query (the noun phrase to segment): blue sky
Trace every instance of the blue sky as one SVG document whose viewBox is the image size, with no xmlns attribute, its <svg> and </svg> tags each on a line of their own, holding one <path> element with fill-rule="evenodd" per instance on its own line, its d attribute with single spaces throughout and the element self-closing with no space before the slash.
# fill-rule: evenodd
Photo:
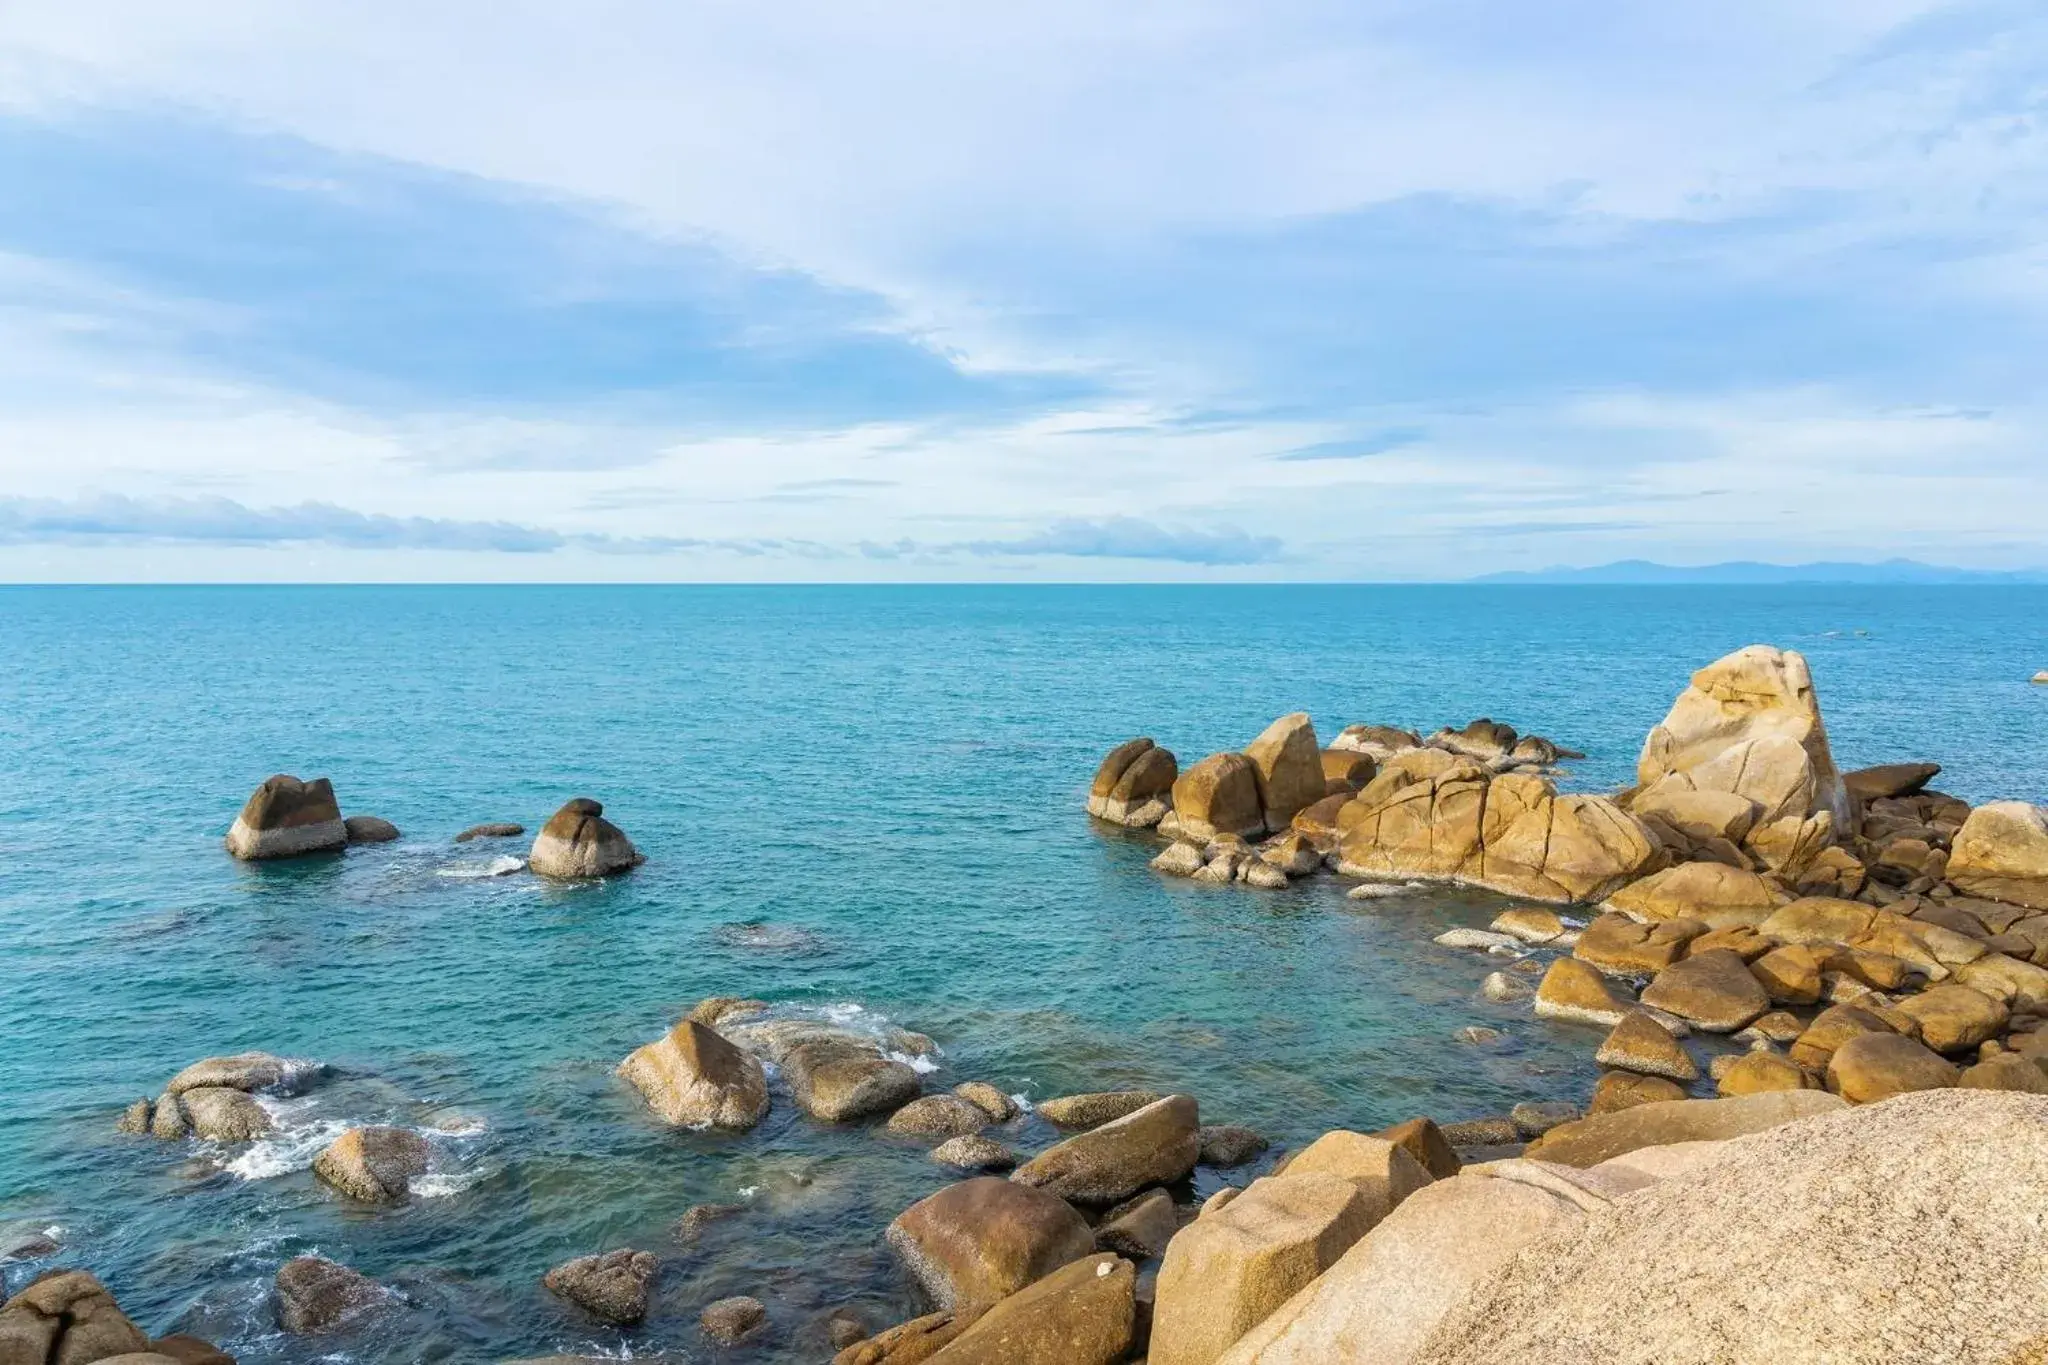
<svg viewBox="0 0 2048 1365">
<path fill-rule="evenodd" d="M 1479 0 L 996 6 L 954 3 L 361 3 L 339 8 L 259 0 L 13 0 L 0 14 L 0 579 L 1430 579 L 1556 564 L 1915 558 L 1997 569 L 2047 564 L 2048 456 L 2037 360 L 2048 348 L 2048 11 L 2020 2 Z"/>
</svg>

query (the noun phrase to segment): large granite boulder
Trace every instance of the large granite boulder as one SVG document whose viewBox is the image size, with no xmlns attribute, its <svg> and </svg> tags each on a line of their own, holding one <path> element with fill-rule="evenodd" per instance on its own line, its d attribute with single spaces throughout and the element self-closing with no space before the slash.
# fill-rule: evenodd
<svg viewBox="0 0 2048 1365">
<path fill-rule="evenodd" d="M 981 1106 L 956 1094 L 947 1093 L 923 1096 L 896 1110 L 884 1126 L 886 1132 L 896 1136 L 940 1140 L 977 1133 L 990 1124 L 989 1115 Z"/>
<path fill-rule="evenodd" d="M 1135 1267 L 1118 1257 L 1104 1253 L 1073 1262 L 991 1306 L 928 1360 L 928 1365 L 1109 1365 L 1126 1360 L 1137 1339 L 1138 1321 Z M 891 1365 L 901 1358 L 890 1356 Z"/>
<path fill-rule="evenodd" d="M 1015 1170 L 1010 1179 L 1046 1190 L 1072 1202 L 1098 1206 L 1116 1204 L 1148 1186 L 1169 1184 L 1190 1174 L 1200 1155 L 1198 1106 L 1192 1098 L 1177 1095 L 1167 1097 L 1126 1116 L 1063 1141 Z"/>
<path fill-rule="evenodd" d="M 1221 834 L 1255 836 L 1265 833 L 1264 808 L 1261 799 L 1258 770 L 1252 759 L 1240 753 L 1226 752 L 1208 756 L 1181 773 L 1172 786 L 1172 804 L 1179 826 L 1179 838 L 1203 843 Z"/>
<path fill-rule="evenodd" d="M 1686 861 L 1656 872 L 1611 894 L 1605 904 L 1632 917 L 1652 922 L 1679 918 L 1697 919 L 1714 929 L 1761 924 L 1787 897 L 1755 872 L 1715 862 Z"/>
<path fill-rule="evenodd" d="M 1298 711 L 1277 719 L 1243 751 L 1254 766 L 1265 827 L 1273 832 L 1286 829 L 1296 813 L 1324 797 L 1327 789 L 1320 746 L 1309 716 Z"/>
<path fill-rule="evenodd" d="M 1871 1104 L 1910 1092 L 1951 1088 L 1959 1082 L 1960 1070 L 1915 1039 L 1888 1032 L 1865 1032 L 1849 1039 L 1831 1053 L 1826 1072 L 1829 1088 L 1852 1104 Z"/>
<path fill-rule="evenodd" d="M 239 1142 L 252 1140 L 270 1133 L 275 1126 L 268 1112 L 249 1093 L 225 1087 L 197 1087 L 159 1098 L 151 1130 L 165 1137 L 173 1123 L 169 1115 L 175 1111 L 181 1134 L 208 1141 Z"/>
<path fill-rule="evenodd" d="M 1537 991 L 1533 1008 L 1537 1017 L 1611 1027 L 1619 1023 L 1635 1003 L 1619 993 L 1594 965 L 1568 957 L 1555 960 L 1547 970 Z"/>
<path fill-rule="evenodd" d="M 1942 1054 L 1972 1051 L 2004 1030 L 2010 1014 L 2005 1003 L 1965 985 L 1938 985 L 1898 1001 L 1897 1009 L 1919 1023 L 1921 1041 L 1929 1048 Z"/>
<path fill-rule="evenodd" d="M 322 777 L 306 783 L 291 775 L 279 774 L 266 779 L 248 799 L 226 837 L 226 848 L 235 858 L 251 860 L 291 857 L 342 848 L 348 843 L 348 835 L 330 781 Z"/>
<path fill-rule="evenodd" d="M 1719 948 L 1693 954 L 1660 971 L 1641 996 L 1642 1003 L 1682 1019 L 1707 1032 L 1728 1033 L 1736 1031 L 1768 1011 L 1771 1001 L 1765 988 L 1751 972 L 1739 953 L 1731 949 Z"/>
<path fill-rule="evenodd" d="M 892 1112 L 918 1097 L 922 1085 L 915 1070 L 906 1064 L 884 1056 L 872 1045 L 824 1039 L 799 1044 L 781 1059 L 782 1072 L 800 1109 L 823 1122 L 839 1123 Z"/>
<path fill-rule="evenodd" d="M 1860 806 L 1876 801 L 1917 795 L 1924 791 L 1930 781 L 1942 771 L 1941 765 L 1934 763 L 1895 763 L 1856 770 L 1843 774 L 1845 788 L 1850 798 Z"/>
<path fill-rule="evenodd" d="M 1179 774 L 1174 754 L 1143 737 L 1128 741 L 1111 751 L 1097 770 L 1087 802 L 1088 813 L 1108 822 L 1146 829 L 1158 824 L 1168 811 L 1172 788 Z"/>
<path fill-rule="evenodd" d="M 123 1355 L 148 1353 L 152 1346 L 147 1336 L 121 1312 L 112 1294 L 90 1273 L 76 1269 L 47 1272 L 29 1283 L 0 1307 L 0 1361 L 12 1365 L 81 1365 Z"/>
<path fill-rule="evenodd" d="M 1034 1106 L 1039 1116 L 1063 1129 L 1088 1130 L 1127 1116 L 1164 1098 L 1162 1094 L 1150 1091 L 1091 1092 L 1048 1098 Z"/>
<path fill-rule="evenodd" d="M 538 875 L 558 879 L 582 879 L 602 877 L 633 868 L 646 860 L 621 830 L 603 817 L 603 805 L 594 799 L 578 797 L 569 801 L 550 818 L 537 836 L 529 854 L 528 867 Z"/>
<path fill-rule="evenodd" d="M 1699 1077 L 1697 1065 L 1676 1037 L 1651 1014 L 1643 1010 L 1633 1010 L 1607 1035 L 1594 1058 L 1600 1066 L 1668 1078 L 1681 1083 L 1690 1083 Z"/>
<path fill-rule="evenodd" d="M 671 1125 L 739 1132 L 751 1129 L 770 1108 L 765 1072 L 758 1061 L 708 1027 L 686 1018 L 661 1038 L 634 1051 L 618 1066 L 618 1073 L 636 1087 L 657 1115 Z"/>
<path fill-rule="evenodd" d="M 165 1086 L 166 1093 L 178 1094 L 191 1089 L 220 1087 L 247 1092 L 272 1091 L 290 1094 L 319 1069 L 260 1051 L 206 1058 L 192 1064 L 175 1075 Z"/>
<path fill-rule="evenodd" d="M 1639 1105 L 1563 1124 L 1542 1135 L 1524 1150 L 1527 1157 L 1566 1166 L 1589 1167 L 1640 1148 L 1740 1136 L 1841 1108 L 1844 1102 L 1836 1096 L 1817 1091 L 1762 1094 L 1716 1100 L 1679 1100 Z"/>
<path fill-rule="evenodd" d="M 1946 872 L 1948 881 L 1971 896 L 2007 902 L 2036 909 L 2048 909 L 2048 810 L 2024 802 L 2010 801 L 1993 803 L 1975 808 L 1954 838 Z"/>
<path fill-rule="evenodd" d="M 653 1254 L 626 1248 L 606 1253 L 576 1258 L 550 1269 L 543 1277 L 543 1287 L 574 1304 L 598 1320 L 615 1325 L 633 1325 L 646 1317 L 651 1284 L 660 1264 Z"/>
<path fill-rule="evenodd" d="M 411 1178 L 427 1171 L 432 1151 L 425 1139 L 410 1129 L 375 1125 L 348 1129 L 317 1155 L 312 1166 L 315 1176 L 351 1199 L 366 1203 L 389 1204 L 405 1202 L 409 1194 Z"/>
<path fill-rule="evenodd" d="M 1096 1250 L 1093 1232 L 1067 1201 L 1040 1189 L 997 1177 L 980 1177 L 951 1185 L 909 1207 L 887 1227 L 886 1242 L 936 1304 L 948 1308 L 993 1302 Z"/>
<path fill-rule="evenodd" d="M 864 1340 L 844 1347 L 834 1356 L 832 1365 L 921 1365 L 958 1337 L 986 1311 L 986 1305 L 975 1305 L 961 1310 L 944 1310 L 901 1323 Z"/>
<path fill-rule="evenodd" d="M 1826 1115 L 1736 1140 L 1683 1177 L 1654 1184 L 1556 1231 L 1461 1298 L 1414 1357 L 1414 1365 L 1520 1365 L 1532 1361 L 1580 1361 L 1614 1365 L 1705 1365 L 1709 1362 L 1834 1362 L 1843 1365 L 2012 1365 L 2039 1360 L 2048 1336 L 2048 1297 L 2016 1291 L 2009 1268 L 2048 1263 L 2048 1224 L 2040 1216 L 2038 1191 L 2048 1186 L 2048 1098 L 2019 1094 L 1956 1090 Z"/>
<path fill-rule="evenodd" d="M 281 1330 L 294 1335 L 310 1335 L 328 1332 L 388 1298 L 385 1290 L 376 1282 L 347 1267 L 317 1255 L 304 1255 L 285 1262 L 274 1278 L 271 1297 L 272 1312 Z"/>
<path fill-rule="evenodd" d="M 1341 1176 L 1324 1173 L 1290 1174 L 1258 1180 L 1215 1214 L 1198 1219 L 1171 1240 L 1159 1273 L 1148 1359 L 1151 1365 L 1212 1365 L 1229 1347 L 1327 1269 L 1377 1222 L 1356 1185 Z"/>
<path fill-rule="evenodd" d="M 1637 782 L 1646 792 L 1673 775 L 1690 780 L 1678 785 L 1696 790 L 1729 791 L 1758 802 L 1760 823 L 1829 810 L 1839 825 L 1847 822 L 1846 794 L 1832 755 L 1807 662 L 1799 653 L 1756 644 L 1739 650 L 1696 672 L 1665 718 L 1648 736 L 1638 763 Z"/>
<path fill-rule="evenodd" d="M 1369 1224 L 1375 1224 L 1433 1178 L 1421 1159 L 1390 1135 L 1365 1135 L 1348 1130 L 1332 1130 L 1284 1160 L 1273 1174 L 1289 1176 L 1329 1175 L 1344 1179 L 1360 1192 Z"/>
</svg>

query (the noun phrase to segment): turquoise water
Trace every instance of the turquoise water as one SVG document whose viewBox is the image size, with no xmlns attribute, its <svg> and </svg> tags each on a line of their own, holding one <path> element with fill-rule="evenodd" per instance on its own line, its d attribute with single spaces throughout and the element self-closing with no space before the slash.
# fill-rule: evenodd
<svg viewBox="0 0 2048 1365">
<path fill-rule="evenodd" d="M 1475 998 L 1495 960 L 1433 947 L 1435 932 L 1490 919 L 1498 901 L 1445 888 L 1354 904 L 1332 878 L 1274 894 L 1161 880 L 1145 867 L 1152 843 L 1091 825 L 1079 808 L 1096 761 L 1115 741 L 1145 732 L 1189 758 L 1246 741 L 1277 713 L 1307 708 L 1326 738 L 1356 720 L 1430 727 L 1486 714 L 1585 750 L 1581 786 L 1625 782 L 1639 742 L 1695 667 L 1754 640 L 1807 651 L 1843 763 L 1936 758 L 1956 795 L 2048 800 L 2048 690 L 2026 682 L 2048 663 L 2048 590 L 1849 588 L 0 588 L 0 1233 L 60 1226 L 66 1262 L 94 1267 L 144 1326 L 216 1337 L 246 1361 L 488 1360 L 562 1350 L 764 1362 L 829 1359 L 819 1319 L 850 1304 L 879 1326 L 918 1310 L 878 1240 L 889 1217 L 948 1178 L 915 1147 L 801 1120 L 784 1099 L 753 1135 L 720 1139 L 661 1130 L 610 1068 L 710 993 L 862 1010 L 934 1036 L 944 1051 L 934 1085 L 981 1077 L 1029 1097 L 1128 1084 L 1190 1091 L 1209 1120 L 1251 1123 L 1284 1141 L 1426 1113 L 1449 1119 L 1500 1112 L 1519 1099 L 1584 1096 L 1594 1036 Z M 194 1058 L 253 1047 L 328 1062 L 340 1074 L 287 1116 L 301 1142 L 239 1153 L 115 1136 L 117 1113 Z M 218 840 L 251 787 L 276 770 L 332 777 L 345 810 L 395 820 L 403 842 L 285 865 L 236 865 Z M 540 821 L 576 794 L 596 795 L 651 859 L 630 877 L 572 888 L 480 874 L 502 850 L 448 839 L 480 820 Z M 396 1211 L 346 1208 L 304 1169 L 321 1126 L 349 1120 L 451 1125 L 446 1188 Z M 283 1259 L 316 1248 L 397 1288 L 401 1301 L 337 1336 L 294 1341 L 271 1328 L 263 1295 Z M 624 1334 L 584 1323 L 537 1285 L 565 1257 L 630 1243 L 666 1258 L 649 1322 Z M 697 1337 L 696 1310 L 731 1292 L 769 1303 L 768 1332 L 722 1355 Z M 734 1201 L 749 1209 L 683 1250 L 667 1229 L 690 1203 Z M 1027 1150 L 1049 1139 L 1035 1120 L 1002 1137 Z M 1489 1047 L 1455 1038 L 1470 1023 L 1506 1031 Z"/>
</svg>

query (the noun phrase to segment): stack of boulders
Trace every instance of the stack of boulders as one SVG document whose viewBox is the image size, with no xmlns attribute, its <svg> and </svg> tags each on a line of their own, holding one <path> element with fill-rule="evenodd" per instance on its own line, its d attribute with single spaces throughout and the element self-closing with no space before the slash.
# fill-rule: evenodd
<svg viewBox="0 0 2048 1365">
<path fill-rule="evenodd" d="M 165 1365 L 235 1365 L 232 1357 L 194 1336 L 175 1334 L 153 1339 L 123 1313 L 110 1292 L 89 1271 L 60 1269 L 38 1277 L 0 1305 L 0 1361 L 8 1365 Z"/>
<path fill-rule="evenodd" d="M 296 1093 L 321 1074 L 321 1068 L 259 1052 L 207 1058 L 192 1064 L 172 1077 L 156 1100 L 138 1099 L 126 1108 L 116 1127 L 123 1133 L 148 1135 L 165 1140 L 195 1138 L 206 1141 L 243 1142 L 267 1135 L 275 1127 L 269 1113 L 255 1097 L 260 1094 L 288 1095 Z"/>
</svg>

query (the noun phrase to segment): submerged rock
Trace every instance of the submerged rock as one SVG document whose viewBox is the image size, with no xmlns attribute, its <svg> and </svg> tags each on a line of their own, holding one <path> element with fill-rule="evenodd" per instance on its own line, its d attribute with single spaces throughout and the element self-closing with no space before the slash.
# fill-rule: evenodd
<svg viewBox="0 0 2048 1365">
<path fill-rule="evenodd" d="M 733 1296 L 713 1302 L 703 1310 L 699 1319 L 700 1330 L 711 1340 L 722 1345 L 732 1345 L 744 1340 L 767 1319 L 767 1307 L 757 1299 L 746 1296 Z"/>
<path fill-rule="evenodd" d="M 651 1283 L 660 1263 L 652 1254 L 627 1248 L 573 1259 L 546 1272 L 542 1283 L 548 1290 L 569 1301 L 601 1321 L 617 1325 L 633 1325 L 645 1319 Z"/>
<path fill-rule="evenodd" d="M 253 860 L 289 857 L 342 848 L 348 841 L 348 831 L 343 823 L 330 781 L 324 777 L 305 782 L 285 773 L 267 778 L 248 799 L 225 838 L 228 851 L 238 859 Z"/>
<path fill-rule="evenodd" d="M 1253 1129 L 1234 1125 L 1207 1125 L 1198 1130 L 1201 1164 L 1224 1169 L 1245 1165 L 1270 1147 L 1269 1140 Z"/>
<path fill-rule="evenodd" d="M 888 1226 L 886 1242 L 936 1304 L 946 1307 L 991 1302 L 1013 1293 L 1054 1270 L 1094 1250 L 1094 1236 L 1083 1219 L 1064 1200 L 1048 1192 L 996 1177 L 981 1177 L 951 1185 L 909 1207 Z"/>
<path fill-rule="evenodd" d="M 349 844 L 366 844 L 396 841 L 401 837 L 399 829 L 390 822 L 374 815 L 349 816 L 343 822 Z"/>
<path fill-rule="evenodd" d="M 712 1029 L 691 1019 L 682 1020 L 665 1036 L 636 1050 L 619 1065 L 617 1073 L 635 1086 L 658 1116 L 671 1125 L 744 1132 L 756 1125 L 769 1109 L 767 1082 L 762 1065 Z"/>
<path fill-rule="evenodd" d="M 746 1211 L 746 1206 L 738 1204 L 703 1204 L 690 1207 L 674 1225 L 673 1234 L 677 1241 L 687 1245 L 697 1240 L 706 1228 L 715 1223 L 740 1215 Z"/>
<path fill-rule="evenodd" d="M 510 822 L 493 822 L 475 825 L 457 834 L 452 842 L 463 843 L 482 838 L 502 838 L 517 837 L 525 834 L 525 828 L 522 824 Z"/>
<path fill-rule="evenodd" d="M 233 1142 L 248 1141 L 272 1132 L 274 1124 L 267 1111 L 247 1093 L 223 1087 L 197 1087 L 163 1099 L 159 1105 L 174 1105 L 181 1109 L 185 1126 L 190 1135 L 202 1140 Z"/>
<path fill-rule="evenodd" d="M 409 1129 L 377 1125 L 348 1129 L 315 1158 L 312 1169 L 318 1178 L 351 1199 L 361 1202 L 387 1204 L 404 1202 L 410 1193 L 410 1178 L 427 1171 L 431 1149 L 424 1138 Z"/>
<path fill-rule="evenodd" d="M 543 827 L 529 854 L 528 865 L 536 874 L 557 879 L 580 879 L 602 877 L 633 868 L 646 861 L 622 831 L 603 817 L 603 805 L 592 799 L 576 797 L 564 805 Z"/>
<path fill-rule="evenodd" d="M 276 1322 L 284 1331 L 298 1336 L 328 1332 L 386 1299 L 387 1292 L 372 1280 L 347 1267 L 315 1254 L 291 1259 L 279 1269 L 273 1283 L 271 1305 Z"/>
<path fill-rule="evenodd" d="M 1017 1169 L 1011 1180 L 1042 1188 L 1074 1202 L 1101 1206 L 1118 1203 L 1147 1186 L 1169 1184 L 1186 1176 L 1198 1161 L 1200 1152 L 1198 1107 L 1192 1098 L 1177 1095 L 1167 1097 L 1116 1120 L 1062 1142 Z"/>
</svg>

